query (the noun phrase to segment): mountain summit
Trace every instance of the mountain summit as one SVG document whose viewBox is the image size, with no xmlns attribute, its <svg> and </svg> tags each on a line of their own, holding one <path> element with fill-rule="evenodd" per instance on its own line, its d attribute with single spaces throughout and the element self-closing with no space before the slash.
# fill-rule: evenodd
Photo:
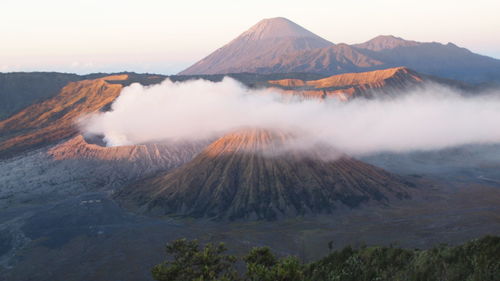
<svg viewBox="0 0 500 281">
<path fill-rule="evenodd" d="M 284 38 L 288 37 L 305 38 L 310 38 L 315 39 L 319 41 L 323 41 L 325 44 L 330 45 L 331 43 L 325 40 L 318 36 L 295 23 L 285 18 L 281 17 L 276 18 L 264 19 L 260 21 L 249 29 L 240 35 L 236 40 L 262 40 L 274 38 Z"/>
<path fill-rule="evenodd" d="M 397 48 L 400 47 L 408 47 L 417 46 L 421 44 L 421 43 L 414 41 L 408 40 L 398 37 L 391 35 L 380 35 L 364 43 L 353 45 L 354 47 L 374 51 L 378 51 Z"/>
<path fill-rule="evenodd" d="M 279 17 L 262 20 L 255 25 L 227 44 L 192 66 L 180 73 L 181 75 L 202 74 L 218 74 L 223 73 L 254 72 L 260 68 L 267 66 L 268 62 L 289 53 L 306 50 L 328 47 L 334 44 L 320 37 L 291 21 L 284 18 Z"/>
</svg>

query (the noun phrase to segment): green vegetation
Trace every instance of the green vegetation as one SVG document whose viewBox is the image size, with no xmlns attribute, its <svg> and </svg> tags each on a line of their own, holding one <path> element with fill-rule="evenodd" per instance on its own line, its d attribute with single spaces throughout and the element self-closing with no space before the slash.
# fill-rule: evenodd
<svg viewBox="0 0 500 281">
<path fill-rule="evenodd" d="M 237 281 L 310 281 L 333 280 L 344 281 L 404 281 L 500 281 L 500 237 L 487 236 L 481 239 L 471 241 L 459 246 L 451 246 L 441 245 L 428 250 L 406 249 L 391 247 L 363 247 L 356 249 L 348 246 L 341 250 L 333 251 L 325 257 L 317 261 L 305 264 L 292 256 L 277 258 L 268 247 L 253 248 L 247 255 L 240 259 L 234 256 L 225 254 L 226 249 L 222 243 L 218 245 L 208 244 L 201 248 L 197 240 L 189 241 L 185 239 L 177 240 L 167 245 L 166 249 L 169 259 L 153 268 L 152 273 L 155 280 L 162 281 L 178 281 L 199 280 L 222 281 L 226 280 Z"/>
</svg>

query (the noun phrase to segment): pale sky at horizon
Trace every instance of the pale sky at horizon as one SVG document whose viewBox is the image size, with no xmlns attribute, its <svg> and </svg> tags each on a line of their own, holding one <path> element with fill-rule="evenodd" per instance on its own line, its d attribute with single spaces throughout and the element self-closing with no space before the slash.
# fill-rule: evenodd
<svg viewBox="0 0 500 281">
<path fill-rule="evenodd" d="M 326 39 L 336 43 L 360 43 L 382 34 L 391 34 L 405 39 L 426 42 L 434 41 L 444 43 L 452 42 L 471 51 L 500 59 L 500 0 L 486 0 L 467 1 L 435 0 L 406 1 L 386 0 L 320 1 L 316 0 L 288 1 L 276 0 L 233 1 L 225 0 L 197 1 L 190 0 L 170 1 L 144 0 L 140 1 L 88 0 L 2 0 L 0 7 L 0 72 L 21 71 L 54 71 L 80 73 L 129 71 L 174 74 L 182 70 L 228 42 L 263 18 L 285 17 Z"/>
</svg>

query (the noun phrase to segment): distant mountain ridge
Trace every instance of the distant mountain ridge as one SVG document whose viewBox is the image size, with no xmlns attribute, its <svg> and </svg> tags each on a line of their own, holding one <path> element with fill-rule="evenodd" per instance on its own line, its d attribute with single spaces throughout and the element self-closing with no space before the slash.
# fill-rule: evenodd
<svg viewBox="0 0 500 281">
<path fill-rule="evenodd" d="M 421 43 L 414 41 L 405 40 L 401 38 L 395 36 L 389 35 L 380 35 L 364 43 L 352 45 L 354 47 L 361 49 L 365 49 L 373 51 L 378 51 L 397 48 L 400 47 L 408 47 L 420 45 Z"/>
<path fill-rule="evenodd" d="M 256 73 L 282 73 L 303 72 L 330 75 L 352 72 L 359 72 L 396 67 L 407 67 L 422 73 L 452 79 L 475 83 L 500 81 L 500 60 L 473 53 L 452 43 L 444 44 L 434 42 L 426 43 L 407 40 L 390 35 L 382 35 L 360 44 L 334 44 L 306 30 L 294 23 L 284 18 L 273 18 L 263 20 L 226 45 L 179 74 L 220 74 L 245 72 Z"/>
<path fill-rule="evenodd" d="M 431 77 L 426 76 L 404 67 L 398 67 L 381 70 L 376 70 L 368 72 L 339 74 L 317 80 L 285 79 L 268 81 L 269 85 L 282 89 L 284 93 L 302 96 L 306 98 L 319 98 L 334 97 L 343 100 L 349 100 L 356 97 L 367 97 L 397 95 L 406 90 L 412 90 L 418 87 L 422 87 L 428 82 L 440 82 Z M 454 84 L 450 82 L 445 83 L 447 86 L 459 88 L 461 84 Z"/>
</svg>

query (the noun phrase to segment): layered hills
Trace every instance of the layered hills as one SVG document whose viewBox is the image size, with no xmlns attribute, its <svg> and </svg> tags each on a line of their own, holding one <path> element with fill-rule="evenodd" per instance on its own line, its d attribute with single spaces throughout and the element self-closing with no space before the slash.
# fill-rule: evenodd
<svg viewBox="0 0 500 281">
<path fill-rule="evenodd" d="M 381 67 L 388 68 L 386 67 L 406 66 L 420 72 L 441 77 L 475 83 L 495 81 L 500 81 L 500 60 L 474 53 L 467 49 L 456 45 L 452 43 L 443 44 L 436 42 L 418 42 L 405 40 L 394 36 L 380 36 L 361 44 L 351 45 L 356 49 L 365 55 L 384 63 Z"/>
<path fill-rule="evenodd" d="M 352 72 L 359 72 L 405 66 L 425 74 L 434 75 L 450 79 L 461 80 L 474 83 L 496 81 L 500 81 L 500 60 L 473 53 L 452 43 L 444 44 L 433 42 L 418 42 L 404 39 L 390 35 L 382 35 L 360 44 L 334 44 L 319 37 L 307 31 L 291 21 L 281 18 L 271 18 L 260 22 L 226 45 L 180 73 L 183 74 L 219 74 L 239 72 L 264 73 L 292 73 L 297 72 L 318 73 L 330 75 Z"/>
<path fill-rule="evenodd" d="M 407 182 L 383 170 L 338 153 L 334 157 L 325 159 L 324 155 L 336 153 L 326 147 L 304 150 L 282 150 L 293 137 L 289 134 L 274 131 L 257 129 L 245 129 L 227 135 L 215 141 L 191 161 L 169 173 L 161 174 L 125 187 L 114 195 L 123 205 L 143 213 L 155 215 L 177 215 L 218 219 L 276 219 L 281 217 L 323 213 L 330 213 L 339 208 L 354 208 L 364 203 L 386 204 L 393 199 L 409 198 L 412 190 Z"/>
</svg>

